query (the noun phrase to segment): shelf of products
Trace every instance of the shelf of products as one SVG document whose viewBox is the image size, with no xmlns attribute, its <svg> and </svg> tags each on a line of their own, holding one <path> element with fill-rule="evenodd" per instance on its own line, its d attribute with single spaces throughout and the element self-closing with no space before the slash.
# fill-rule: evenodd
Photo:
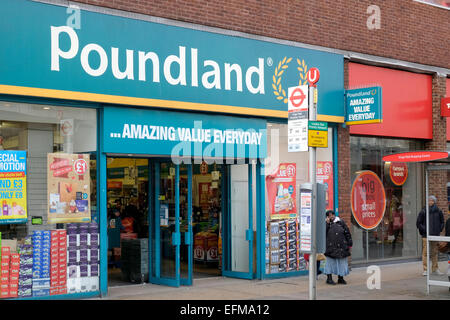
<svg viewBox="0 0 450 320">
<path fill-rule="evenodd" d="M 306 262 L 299 250 L 299 224 L 297 219 L 287 219 L 285 220 L 269 221 L 266 226 L 265 241 L 265 252 L 266 274 L 271 274 L 303 270 L 306 270 Z"/>
<path fill-rule="evenodd" d="M 93 291 L 99 291 L 99 232 L 97 223 L 67 224 L 66 229 L 42 230 L 36 230 L 30 235 L 20 240 L 13 246 L 1 246 L 1 277 L 0 298 L 37 297 Z"/>
</svg>

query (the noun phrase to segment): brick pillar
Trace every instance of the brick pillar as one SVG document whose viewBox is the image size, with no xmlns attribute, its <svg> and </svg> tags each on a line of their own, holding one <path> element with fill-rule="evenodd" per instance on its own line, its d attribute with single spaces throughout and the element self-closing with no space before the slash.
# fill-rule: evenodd
<svg viewBox="0 0 450 320">
<path fill-rule="evenodd" d="M 351 232 L 351 205 L 350 201 L 351 185 L 350 158 L 350 134 L 349 126 L 344 128 L 343 125 L 338 125 L 338 162 L 337 166 L 338 172 L 338 208 L 339 216 L 347 225 Z M 348 61 L 344 60 L 344 87 L 348 89 Z M 351 264 L 351 256 L 349 259 L 349 264 Z"/>
<path fill-rule="evenodd" d="M 432 124 L 433 132 L 433 139 L 430 141 L 425 143 L 425 149 L 432 151 L 445 151 L 447 142 L 446 135 L 446 118 L 442 117 L 440 109 L 441 105 L 441 99 L 446 95 L 446 78 L 435 74 L 432 80 L 432 98 L 433 126 Z M 442 210 L 445 216 L 448 212 L 447 189 L 447 171 L 431 171 L 429 174 L 429 194 L 437 196 L 437 204 Z"/>
</svg>

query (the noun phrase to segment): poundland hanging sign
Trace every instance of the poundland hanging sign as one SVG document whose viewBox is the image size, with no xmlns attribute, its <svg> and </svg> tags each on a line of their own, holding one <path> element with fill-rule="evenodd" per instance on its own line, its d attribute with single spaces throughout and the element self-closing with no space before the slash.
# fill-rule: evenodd
<svg viewBox="0 0 450 320">
<path fill-rule="evenodd" d="M 343 81 L 343 56 L 336 54 L 234 36 L 226 35 L 87 11 L 81 11 L 79 15 L 81 22 L 79 26 L 68 25 L 69 17 L 66 7 L 22 0 L 1 0 L 0 5 L 2 16 L 0 20 L 0 94 L 13 94 L 105 103 L 214 112 L 282 118 L 287 118 L 287 88 L 306 84 L 308 72 L 316 68 L 320 70 L 318 121 L 344 122 Z"/>
<path fill-rule="evenodd" d="M 373 123 L 377 123 L 382 122 L 382 87 L 369 87 L 371 88 L 366 88 L 350 90 L 346 90 L 346 124 L 351 125 Z"/>
</svg>

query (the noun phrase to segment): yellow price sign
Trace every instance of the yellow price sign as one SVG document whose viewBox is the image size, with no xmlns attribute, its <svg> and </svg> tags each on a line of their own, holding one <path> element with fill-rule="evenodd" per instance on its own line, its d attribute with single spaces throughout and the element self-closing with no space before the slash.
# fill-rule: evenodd
<svg viewBox="0 0 450 320">
<path fill-rule="evenodd" d="M 328 131 L 316 130 L 309 130 L 308 133 L 308 146 L 311 147 L 316 147 L 327 148 L 328 146 Z"/>
</svg>

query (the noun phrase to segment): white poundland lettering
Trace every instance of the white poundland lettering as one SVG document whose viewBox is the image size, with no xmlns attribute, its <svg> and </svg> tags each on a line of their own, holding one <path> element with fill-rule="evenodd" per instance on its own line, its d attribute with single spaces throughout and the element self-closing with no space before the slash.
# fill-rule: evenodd
<svg viewBox="0 0 450 320">
<path fill-rule="evenodd" d="M 163 75 L 167 83 L 174 86 L 188 86 L 187 74 L 190 66 L 191 79 L 189 85 L 193 87 L 199 87 L 199 75 L 201 80 L 201 85 L 206 89 L 222 90 L 222 80 L 224 77 L 225 85 L 224 90 L 232 90 L 231 83 L 237 84 L 234 89 L 238 92 L 243 92 L 243 77 L 245 77 L 245 84 L 248 91 L 253 94 L 265 94 L 264 73 L 264 58 L 257 57 L 257 66 L 249 66 L 244 72 L 239 64 L 223 63 L 224 75 L 222 77 L 222 67 L 218 62 L 211 60 L 198 61 L 199 53 L 197 48 L 190 48 L 190 62 L 187 58 L 186 46 L 179 45 L 177 54 L 169 55 L 162 61 L 157 52 L 151 52 L 137 51 L 138 81 L 147 81 L 147 64 L 151 63 L 152 76 L 150 80 L 154 83 L 160 83 L 160 68 L 162 63 Z M 100 44 L 90 43 L 83 46 L 80 55 L 81 68 L 90 76 L 97 77 L 104 75 L 110 66 L 113 77 L 119 80 L 125 79 L 132 80 L 136 79 L 134 73 L 135 50 L 125 48 L 126 61 L 124 66 L 119 66 L 121 50 L 115 46 L 106 51 Z M 80 40 L 75 30 L 68 26 L 51 27 L 51 71 L 61 72 L 61 60 L 72 60 L 79 54 Z M 69 39 L 69 49 L 63 50 L 60 46 L 60 37 L 66 35 Z M 97 55 L 100 62 L 95 68 L 89 62 L 90 55 Z M 175 77 L 172 70 L 177 70 Z M 107 57 L 110 51 L 111 58 Z"/>
</svg>

